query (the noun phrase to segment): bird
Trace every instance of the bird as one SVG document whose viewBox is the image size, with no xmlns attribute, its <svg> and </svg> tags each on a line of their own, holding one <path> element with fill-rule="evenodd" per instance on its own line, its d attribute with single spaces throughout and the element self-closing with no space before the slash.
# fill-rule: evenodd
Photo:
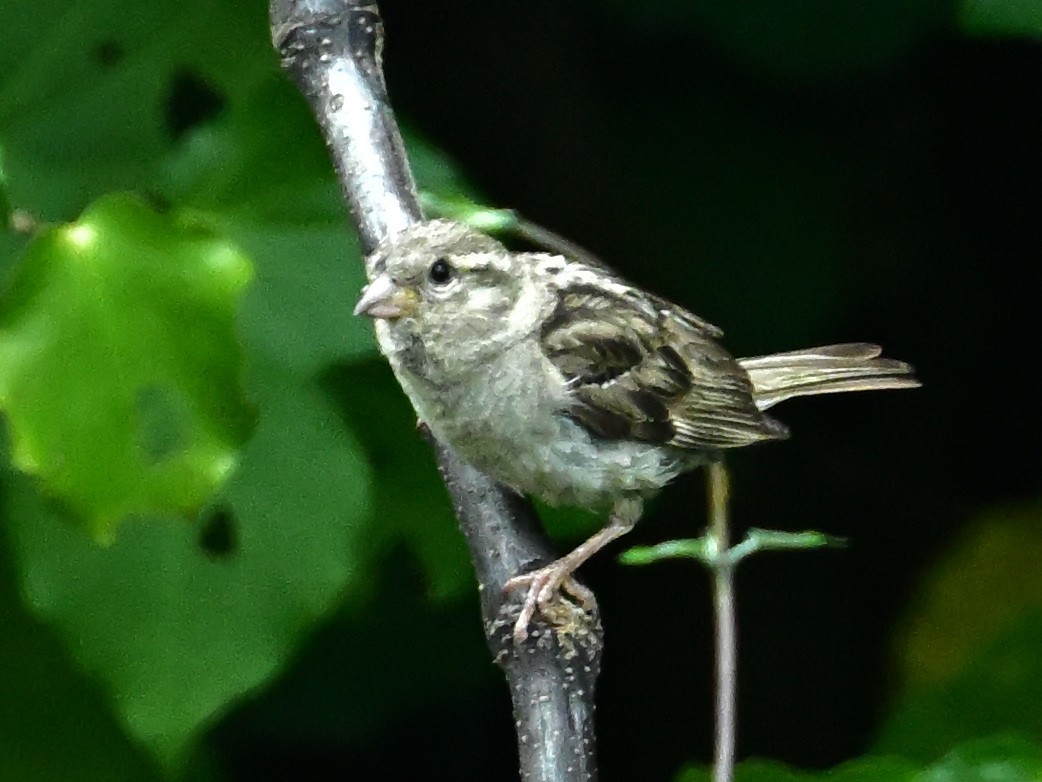
<svg viewBox="0 0 1042 782">
<path fill-rule="evenodd" d="M 377 341 L 423 425 L 467 462 L 518 494 L 536 497 L 546 503 L 608 511 L 607 524 L 564 557 L 506 582 L 505 591 L 525 593 L 512 635 L 522 643 L 537 612 L 549 617 L 563 592 L 587 609 L 593 606 L 593 593 L 572 578 L 577 568 L 602 548 L 632 529 L 642 515 L 645 501 L 682 473 L 717 459 L 724 450 L 788 437 L 788 427 L 764 412 L 785 400 L 804 395 L 917 387 L 919 383 L 908 363 L 881 356 L 881 347 L 866 343 L 846 343 L 736 360 L 721 345 L 722 330 L 678 305 L 629 282 L 600 262 L 543 252 L 513 252 L 497 239 L 456 220 L 421 220 L 383 240 L 366 260 L 370 275 L 353 312 L 373 318 Z"/>
</svg>

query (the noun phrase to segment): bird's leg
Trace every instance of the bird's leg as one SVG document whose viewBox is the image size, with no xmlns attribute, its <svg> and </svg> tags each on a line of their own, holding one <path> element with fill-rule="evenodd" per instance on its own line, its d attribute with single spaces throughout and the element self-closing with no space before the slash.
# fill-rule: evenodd
<svg viewBox="0 0 1042 782">
<path fill-rule="evenodd" d="M 586 610 L 591 610 L 596 605 L 593 593 L 572 578 L 572 574 L 588 559 L 608 544 L 631 530 L 642 514 L 643 502 L 638 498 L 626 498 L 615 503 L 607 525 L 563 557 L 535 571 L 517 576 L 509 580 L 504 587 L 504 591 L 509 593 L 525 587 L 527 592 L 520 614 L 513 631 L 515 641 L 521 643 L 527 638 L 529 625 L 537 609 L 546 617 L 552 604 L 562 590 L 578 600 Z"/>
</svg>

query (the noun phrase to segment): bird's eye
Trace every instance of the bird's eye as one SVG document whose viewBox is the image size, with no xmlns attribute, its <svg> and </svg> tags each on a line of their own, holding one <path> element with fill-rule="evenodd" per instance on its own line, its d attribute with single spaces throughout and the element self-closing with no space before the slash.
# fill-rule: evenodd
<svg viewBox="0 0 1042 782">
<path fill-rule="evenodd" d="M 454 270 L 446 258 L 439 258 L 434 261 L 429 270 L 429 277 L 432 282 L 439 285 L 447 283 L 451 278 Z"/>
</svg>

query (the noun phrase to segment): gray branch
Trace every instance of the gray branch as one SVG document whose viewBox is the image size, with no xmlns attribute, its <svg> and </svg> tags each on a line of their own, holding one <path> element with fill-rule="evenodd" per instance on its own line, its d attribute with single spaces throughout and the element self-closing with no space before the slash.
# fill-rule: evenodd
<svg viewBox="0 0 1042 782">
<path fill-rule="evenodd" d="M 456 457 L 444 443 L 433 442 L 440 469 L 472 556 L 479 587 L 484 628 L 495 661 L 504 669 L 512 697 L 518 739 L 521 778 L 527 782 L 576 782 L 596 779 L 593 720 L 595 682 L 599 669 L 602 640 L 599 617 L 577 610 L 555 620 L 553 628 L 538 618 L 525 644 L 516 645 L 510 632 L 519 612 L 519 600 L 504 598 L 503 586 L 511 577 L 552 561 L 554 553 L 530 505 Z M 382 72 L 383 28 L 376 4 L 349 0 L 271 0 L 270 13 L 273 43 L 286 70 L 307 99 L 320 124 L 365 254 L 369 254 L 384 237 L 399 231 L 422 216 L 398 127 L 389 105 Z"/>
</svg>

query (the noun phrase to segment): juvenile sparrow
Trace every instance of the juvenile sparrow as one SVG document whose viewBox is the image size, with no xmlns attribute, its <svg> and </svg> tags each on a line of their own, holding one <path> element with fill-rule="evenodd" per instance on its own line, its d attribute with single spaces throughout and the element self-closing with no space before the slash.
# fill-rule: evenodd
<svg viewBox="0 0 1042 782">
<path fill-rule="evenodd" d="M 562 589 L 588 605 L 593 596 L 570 577 L 589 556 L 631 529 L 642 514 L 642 502 L 682 472 L 708 462 L 718 450 L 787 437 L 787 427 L 762 412 L 790 397 L 836 392 L 916 387 L 909 364 L 880 357 L 881 348 L 870 344 L 844 344 L 736 360 L 716 342 L 723 332 L 682 308 L 626 281 L 608 269 L 548 254 L 511 252 L 496 240 L 458 222 L 435 220 L 415 224 L 386 240 L 368 260 L 372 277 L 354 311 L 374 318 L 378 342 L 422 422 L 469 463 L 519 493 L 533 495 L 548 503 L 612 509 L 606 526 L 560 560 L 511 580 L 506 589 L 528 589 L 513 635 L 523 641 L 535 610 L 546 611 Z"/>
</svg>

